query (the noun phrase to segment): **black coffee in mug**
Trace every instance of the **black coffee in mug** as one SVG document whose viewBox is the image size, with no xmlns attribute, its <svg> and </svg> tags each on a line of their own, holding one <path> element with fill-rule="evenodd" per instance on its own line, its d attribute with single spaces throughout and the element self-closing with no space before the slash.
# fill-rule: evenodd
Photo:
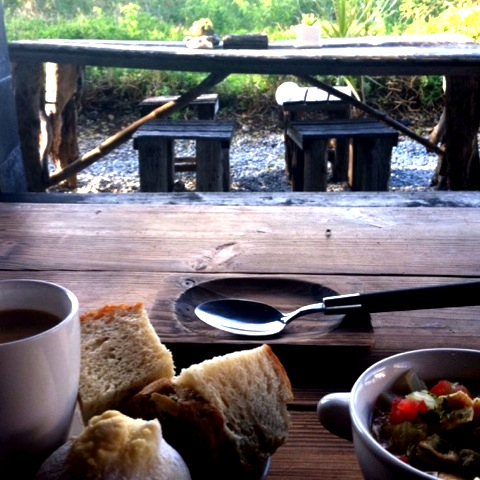
<svg viewBox="0 0 480 480">
<path fill-rule="evenodd" d="M 34 336 L 50 329 L 62 321 L 58 316 L 45 311 L 29 309 L 10 309 L 8 310 L 0 310 L 0 343 L 6 343 Z"/>
</svg>

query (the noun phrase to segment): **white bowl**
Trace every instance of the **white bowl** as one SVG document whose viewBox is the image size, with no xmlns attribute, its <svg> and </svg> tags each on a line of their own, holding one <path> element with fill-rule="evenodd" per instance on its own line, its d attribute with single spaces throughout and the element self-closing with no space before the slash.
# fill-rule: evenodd
<svg viewBox="0 0 480 480">
<path fill-rule="evenodd" d="M 430 479 L 436 478 L 401 461 L 381 446 L 372 435 L 371 428 L 374 408 L 380 394 L 390 389 L 395 381 L 405 372 L 412 369 L 424 380 L 445 379 L 467 383 L 480 380 L 480 350 L 443 348 L 410 351 L 386 358 L 369 367 L 358 379 L 349 393 L 335 393 L 327 395 L 319 401 L 317 409 L 320 422 L 333 433 L 341 437 L 353 440 L 355 451 L 364 477 L 369 480 L 387 480 Z"/>
</svg>

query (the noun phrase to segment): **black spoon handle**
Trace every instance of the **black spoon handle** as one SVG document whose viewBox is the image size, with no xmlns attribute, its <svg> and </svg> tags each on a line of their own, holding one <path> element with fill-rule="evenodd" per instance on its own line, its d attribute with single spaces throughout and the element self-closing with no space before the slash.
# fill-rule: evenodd
<svg viewBox="0 0 480 480">
<path fill-rule="evenodd" d="M 465 283 L 452 284 L 395 290 L 358 294 L 342 295 L 323 298 L 325 307 L 324 314 L 346 313 L 361 310 L 369 313 L 428 309 L 433 308 L 458 307 L 480 305 L 480 282 L 469 282 Z"/>
</svg>

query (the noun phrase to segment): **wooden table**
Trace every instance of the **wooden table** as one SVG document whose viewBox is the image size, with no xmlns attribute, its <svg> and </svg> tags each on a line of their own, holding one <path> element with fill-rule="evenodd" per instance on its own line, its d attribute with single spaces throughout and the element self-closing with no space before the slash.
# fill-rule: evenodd
<svg viewBox="0 0 480 480">
<path fill-rule="evenodd" d="M 235 337 L 182 322 L 177 309 L 179 299 L 203 282 L 247 279 L 251 283 L 284 279 L 319 283 L 342 293 L 364 292 L 480 279 L 480 201 L 477 194 L 448 192 L 421 194 L 320 194 L 150 195 L 74 197 L 75 203 L 66 203 L 68 195 L 58 196 L 47 194 L 50 203 L 42 203 L 42 197 L 0 195 L 0 278 L 36 278 L 58 282 L 72 289 L 79 297 L 82 312 L 109 303 L 143 301 L 163 342 L 171 348 L 178 368 L 194 360 L 208 358 L 218 351 L 239 349 L 257 345 L 258 341 Z M 372 314 L 371 319 L 354 319 L 354 325 L 326 335 L 304 335 L 292 324 L 290 333 L 268 340 L 285 365 L 294 386 L 295 400 L 289 405 L 293 423 L 288 442 L 273 456 L 269 479 L 360 479 L 361 475 L 351 444 L 330 434 L 317 422 L 316 405 L 323 394 L 333 391 L 348 391 L 359 374 L 365 367 L 385 356 L 406 350 L 429 347 L 455 347 L 478 348 L 480 344 L 480 306 L 443 310 Z"/>
<path fill-rule="evenodd" d="M 478 130 L 478 121 L 470 106 L 480 100 L 476 78 L 480 76 L 480 45 L 461 35 L 421 35 L 423 36 L 322 39 L 316 48 L 302 48 L 292 42 L 271 42 L 266 49 L 234 49 L 218 48 L 210 50 L 187 48 L 180 42 L 74 40 L 33 40 L 17 41 L 9 43 L 9 54 L 12 62 L 23 68 L 22 85 L 17 85 L 17 92 L 41 92 L 39 79 L 44 62 L 113 67 L 200 72 L 211 73 L 202 83 L 180 97 L 175 104 L 158 112 L 157 116 L 167 115 L 213 87 L 231 74 L 260 74 L 295 75 L 304 83 L 318 84 L 315 75 L 445 75 L 447 80 L 446 109 L 447 126 L 445 138 L 447 171 L 452 189 L 475 189 L 477 185 L 469 185 L 465 174 L 470 163 L 475 162 L 476 135 Z M 39 169 L 38 136 L 34 118 L 38 116 L 37 104 L 32 99 L 31 105 L 17 102 L 22 135 L 22 150 L 33 178 L 30 182 L 32 190 L 44 190 Z M 95 152 L 67 172 L 76 173 L 116 146 L 116 142 L 127 140 L 140 124 L 134 124 L 123 134 L 102 147 L 102 152 Z M 56 182 L 65 179 L 65 175 L 56 177 Z"/>
</svg>

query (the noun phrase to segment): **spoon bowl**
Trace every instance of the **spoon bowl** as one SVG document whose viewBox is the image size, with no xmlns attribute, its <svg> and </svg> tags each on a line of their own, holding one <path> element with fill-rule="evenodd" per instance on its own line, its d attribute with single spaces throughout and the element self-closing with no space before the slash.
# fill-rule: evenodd
<svg viewBox="0 0 480 480">
<path fill-rule="evenodd" d="M 255 301 L 239 299 L 224 299 L 209 301 L 198 305 L 195 309 L 196 316 L 205 323 L 215 328 L 239 335 L 254 336 L 267 336 L 280 334 L 291 321 L 302 316 L 321 311 L 325 316 L 325 331 L 331 330 L 339 324 L 339 314 L 358 312 L 368 313 L 412 310 L 480 305 L 480 282 L 463 283 L 442 285 L 359 294 L 340 295 L 323 298 L 323 302 L 303 306 L 286 315 L 270 305 Z M 328 316 L 332 316 L 329 322 Z"/>
<path fill-rule="evenodd" d="M 241 299 L 220 299 L 206 302 L 197 306 L 195 310 L 196 315 L 204 322 L 213 327 L 235 334 L 251 336 L 268 336 L 280 333 L 292 319 L 306 314 L 298 311 L 307 308 L 323 305 L 323 303 L 310 305 L 297 310 L 289 314 L 285 314 L 272 306 L 256 301 Z M 335 328 L 343 319 L 345 315 L 330 315 L 317 320 L 323 324 L 317 326 L 316 331 L 321 333 Z M 307 313 L 313 313 L 318 310 L 312 310 Z"/>
</svg>

